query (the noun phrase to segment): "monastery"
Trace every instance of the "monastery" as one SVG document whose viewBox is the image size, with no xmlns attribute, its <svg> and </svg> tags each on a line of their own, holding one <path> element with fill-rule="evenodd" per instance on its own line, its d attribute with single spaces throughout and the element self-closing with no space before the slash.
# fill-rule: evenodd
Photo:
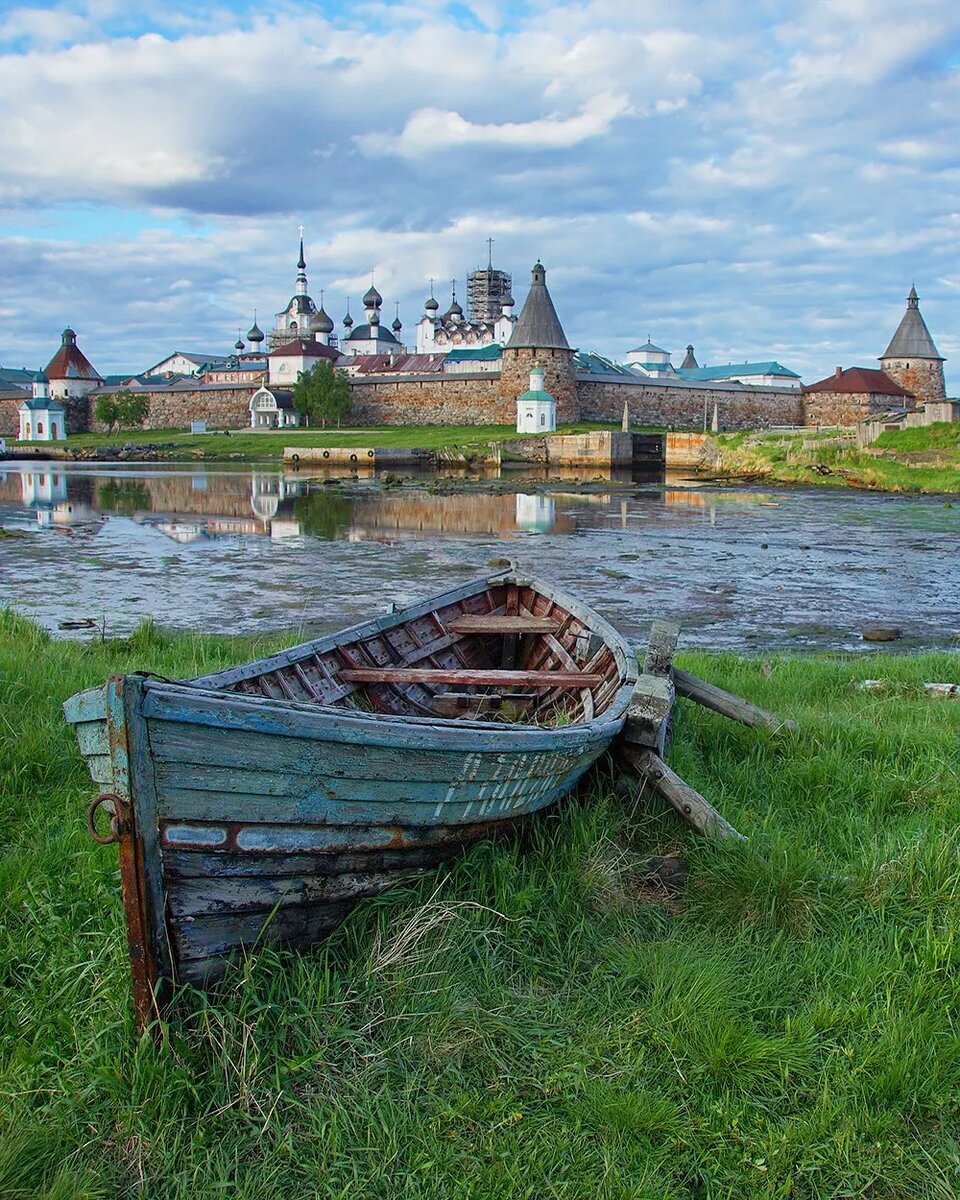
<svg viewBox="0 0 960 1200">
<path fill-rule="evenodd" d="M 911 289 L 905 314 L 880 362 L 880 369 L 852 368 L 802 389 L 798 374 L 773 361 L 700 367 L 691 344 L 679 369 L 672 366 L 670 354 L 648 340 L 619 361 L 570 347 L 547 285 L 547 271 L 541 262 L 534 263 L 524 304 L 516 315 L 511 276 L 492 267 L 470 274 L 467 288 L 468 312 L 458 303 L 454 283 L 450 303 L 442 314 L 432 288 L 415 327 L 413 350 L 406 346 L 398 310 L 388 329 L 382 313 L 384 299 L 373 282 L 362 298 L 363 320 L 356 323 L 348 307 L 338 331 L 330 315 L 310 297 L 302 231 L 293 294 L 266 335 L 256 321 L 227 356 L 175 351 L 140 375 L 101 377 L 79 349 L 73 329 L 64 330 L 61 347 L 45 369 L 45 382 L 36 385 L 25 372 L 0 371 L 0 434 L 18 434 L 30 405 L 47 398 L 61 405 L 68 433 L 98 428 L 92 411 L 98 394 L 123 388 L 144 392 L 150 404 L 145 429 L 182 428 L 201 420 L 210 428 L 280 428 L 300 423 L 291 398 L 298 375 L 324 359 L 346 371 L 351 384 L 354 422 L 379 425 L 504 424 L 547 432 L 552 425 L 584 421 L 620 422 L 625 411 L 631 423 L 677 429 L 735 429 L 779 426 L 852 424 L 895 406 L 905 411 L 945 399 L 943 363 L 921 314 L 915 289 Z M 49 430 L 56 411 L 48 410 L 44 427 Z"/>
</svg>

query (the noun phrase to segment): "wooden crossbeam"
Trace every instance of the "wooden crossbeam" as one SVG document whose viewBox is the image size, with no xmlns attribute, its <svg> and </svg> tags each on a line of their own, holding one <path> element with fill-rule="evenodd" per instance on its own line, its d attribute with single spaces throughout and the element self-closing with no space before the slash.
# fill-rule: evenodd
<svg viewBox="0 0 960 1200">
<path fill-rule="evenodd" d="M 555 633 L 560 623 L 551 618 L 531 616 L 519 614 L 465 614 L 448 621 L 448 627 L 452 632 L 460 634 L 475 633 L 501 633 L 506 634 L 529 633 Z"/>
<path fill-rule="evenodd" d="M 340 669 L 339 676 L 345 682 L 407 684 L 417 683 L 430 684 L 454 684 L 484 686 L 524 686 L 566 688 L 591 688 L 604 682 L 604 675 L 575 672 L 551 671 L 444 669 L 352 667 Z"/>
<path fill-rule="evenodd" d="M 784 729 L 796 731 L 797 727 L 795 722 L 764 710 L 739 697 L 678 668 L 673 668 L 673 680 L 678 694 L 701 705 L 748 726 L 761 726 L 777 731 Z"/>
</svg>

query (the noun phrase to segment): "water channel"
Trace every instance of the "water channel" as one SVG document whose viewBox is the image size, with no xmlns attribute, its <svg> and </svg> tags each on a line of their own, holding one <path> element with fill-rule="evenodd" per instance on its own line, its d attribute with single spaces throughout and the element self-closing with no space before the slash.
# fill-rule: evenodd
<svg viewBox="0 0 960 1200">
<path fill-rule="evenodd" d="M 674 616 L 684 625 L 683 645 L 733 649 L 861 649 L 864 626 L 894 623 L 905 631 L 898 648 L 956 646 L 960 640 L 960 508 L 942 497 L 910 498 L 862 492 L 719 487 L 663 476 L 585 487 L 568 479 L 423 483 L 385 489 L 375 478 L 338 480 L 278 467 L 113 465 L 0 462 L 0 605 L 10 605 L 63 635 L 92 636 L 90 625 L 119 636 L 149 616 L 169 627 L 228 632 L 292 629 L 307 635 L 329 631 L 444 589 L 507 559 L 577 592 L 629 636 L 640 638 L 654 615 Z"/>
</svg>

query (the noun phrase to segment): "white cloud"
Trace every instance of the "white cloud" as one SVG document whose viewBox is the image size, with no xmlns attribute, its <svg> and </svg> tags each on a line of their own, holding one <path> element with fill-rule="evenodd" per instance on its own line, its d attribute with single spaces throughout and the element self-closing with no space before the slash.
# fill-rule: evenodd
<svg viewBox="0 0 960 1200">
<path fill-rule="evenodd" d="M 338 321 L 347 295 L 364 291 L 371 268 L 388 302 L 397 299 L 408 331 L 434 276 L 439 296 L 483 257 L 488 234 L 522 298 L 530 262 L 541 255 L 571 341 L 619 353 L 646 334 L 678 351 L 694 340 L 701 361 L 774 355 L 815 378 L 840 360 L 871 362 L 884 346 L 914 277 L 934 337 L 955 345 L 955 279 L 942 268 L 956 256 L 960 126 L 959 11 L 946 0 L 916 0 L 906 21 L 901 0 L 773 0 L 761 11 L 720 0 L 577 0 L 508 5 L 500 0 L 472 0 L 473 20 L 453 20 L 432 0 L 358 4 L 333 17 L 299 0 L 265 11 L 192 10 L 181 0 L 130 7 L 113 0 L 77 0 L 56 8 L 15 8 L 0 17 L 0 216 L 0 274 L 6 280 L 0 361 L 43 359 L 59 326 L 75 322 L 99 366 L 138 366 L 176 341 L 228 346 L 258 306 L 262 326 L 289 296 L 296 224 L 308 224 L 311 288 L 328 287 L 328 310 Z M 71 233 L 82 203 L 115 212 L 141 233 Z M 37 314 L 35 295 L 55 296 L 60 312 Z"/>
<path fill-rule="evenodd" d="M 589 138 L 595 138 L 607 132 L 614 120 L 631 112 L 629 104 L 624 96 L 601 94 L 590 99 L 578 114 L 564 118 L 550 116 L 525 122 L 473 123 L 463 118 L 459 113 L 431 108 L 419 109 L 410 116 L 399 137 L 377 133 L 358 135 L 356 141 L 368 155 L 395 154 L 405 157 L 418 158 L 458 147 L 481 146 L 544 149 L 570 148 Z"/>
</svg>

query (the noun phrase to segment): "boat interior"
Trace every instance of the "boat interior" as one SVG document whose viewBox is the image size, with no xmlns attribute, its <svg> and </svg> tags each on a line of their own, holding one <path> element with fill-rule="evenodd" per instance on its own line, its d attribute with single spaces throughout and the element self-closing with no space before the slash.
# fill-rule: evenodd
<svg viewBox="0 0 960 1200">
<path fill-rule="evenodd" d="M 465 597 L 395 623 L 379 623 L 322 649 L 312 649 L 313 643 L 237 673 L 222 682 L 199 680 L 197 684 L 242 694 L 301 703 L 327 705 L 384 715 L 492 721 L 554 726 L 589 722 L 606 711 L 624 682 L 624 669 L 608 639 L 556 600 L 529 585 L 508 581 L 490 583 Z"/>
</svg>

